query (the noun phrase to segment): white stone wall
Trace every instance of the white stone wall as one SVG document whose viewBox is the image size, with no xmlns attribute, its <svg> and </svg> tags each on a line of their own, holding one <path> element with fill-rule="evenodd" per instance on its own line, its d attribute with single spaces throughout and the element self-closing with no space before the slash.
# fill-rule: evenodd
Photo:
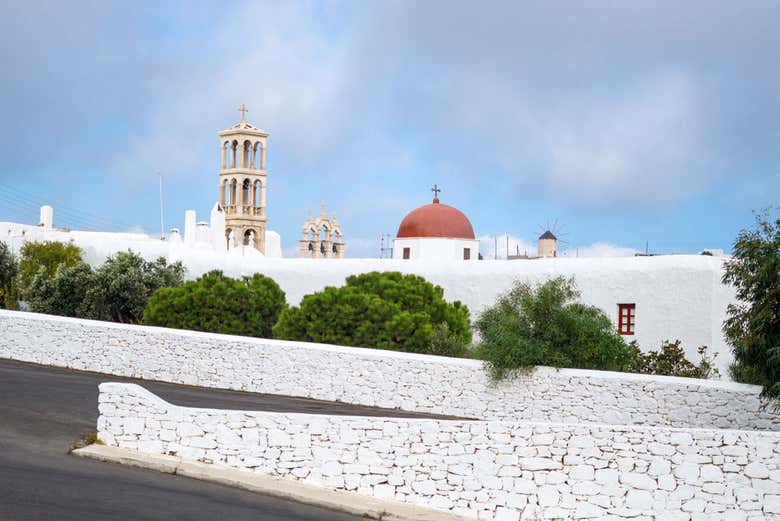
<svg viewBox="0 0 780 521">
<path fill-rule="evenodd" d="M 134 384 L 105 383 L 100 385 L 98 435 L 105 444 L 146 452 L 172 454 L 300 480 L 314 484 L 423 505 L 483 519 L 510 520 L 525 519 L 694 520 L 780 520 L 780 434 L 741 431 L 517 422 L 456 421 L 325 416 L 185 408 L 171 405 Z"/>
<path fill-rule="evenodd" d="M 758 387 L 727 382 L 594 371 L 540 369 L 531 375 L 497 384 L 491 382 L 479 361 L 299 342 L 288 342 L 65 318 L 29 313 L 0 311 L 0 357 L 132 377 L 204 386 L 297 396 L 474 418 L 516 421 L 524 420 L 689 427 L 780 430 L 780 413 L 762 407 Z"/>
</svg>

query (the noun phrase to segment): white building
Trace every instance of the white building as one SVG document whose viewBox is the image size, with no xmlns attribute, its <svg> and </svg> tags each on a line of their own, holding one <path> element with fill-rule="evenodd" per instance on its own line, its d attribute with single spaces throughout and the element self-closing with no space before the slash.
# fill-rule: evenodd
<svg viewBox="0 0 780 521">
<path fill-rule="evenodd" d="M 35 225 L 10 222 L 0 222 L 0 241 L 6 242 L 17 253 L 25 242 L 35 242 L 54 241 L 74 244 L 83 250 L 85 260 L 91 264 L 100 264 L 108 257 L 120 251 L 133 250 L 149 260 L 159 257 L 164 257 L 172 261 L 201 257 L 213 264 L 213 269 L 219 269 L 226 258 L 238 257 L 257 260 L 266 257 L 282 257 L 280 234 L 270 230 L 265 230 L 265 255 L 259 252 L 254 244 L 236 241 L 226 246 L 224 213 L 216 203 L 211 212 L 209 221 L 198 221 L 195 210 L 186 210 L 183 236 L 178 228 L 172 228 L 166 241 L 144 233 L 86 231 L 55 227 L 54 209 L 49 205 L 41 207 L 39 223 Z"/>
<path fill-rule="evenodd" d="M 394 240 L 393 258 L 407 260 L 464 261 L 474 261 L 479 259 L 479 242 L 475 237 L 472 225 L 464 213 L 454 207 L 441 203 L 436 196 L 432 203 L 417 208 L 404 217 Z"/>
</svg>

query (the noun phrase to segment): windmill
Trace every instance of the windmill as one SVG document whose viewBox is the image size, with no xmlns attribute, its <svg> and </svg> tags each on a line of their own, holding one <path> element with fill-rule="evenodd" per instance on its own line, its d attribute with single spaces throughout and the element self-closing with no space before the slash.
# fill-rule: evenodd
<svg viewBox="0 0 780 521">
<path fill-rule="evenodd" d="M 538 257 L 558 257 L 558 243 L 568 245 L 569 241 L 566 238 L 568 235 L 563 225 L 556 218 L 553 222 L 547 221 L 546 225 L 537 225 L 538 241 Z"/>
</svg>

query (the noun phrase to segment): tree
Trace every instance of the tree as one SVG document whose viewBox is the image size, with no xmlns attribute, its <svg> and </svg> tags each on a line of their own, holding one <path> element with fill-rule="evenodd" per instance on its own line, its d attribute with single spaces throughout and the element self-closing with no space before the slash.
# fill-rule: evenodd
<svg viewBox="0 0 780 521">
<path fill-rule="evenodd" d="M 49 276 L 46 268 L 41 269 L 33 279 L 28 290 L 28 302 L 32 311 L 57 315 L 82 318 L 88 316 L 87 310 L 88 306 L 85 299 L 88 291 L 94 283 L 93 272 L 90 266 L 82 261 L 73 266 L 60 264 L 53 275 Z"/>
<path fill-rule="evenodd" d="M 726 338 L 734 353 L 734 361 L 729 371 L 736 381 L 761 385 L 765 396 L 780 399 L 780 217 L 771 218 L 768 210 L 756 215 L 755 228 L 743 229 L 737 236 L 733 249 L 734 256 L 726 265 L 722 282 L 734 285 L 738 302 L 728 306 L 726 319 L 723 328 Z"/>
<path fill-rule="evenodd" d="M 0 242 L 0 308 L 6 308 L 10 309 L 15 308 L 15 282 L 18 272 L 18 266 L 15 256 L 8 246 L 5 242 Z"/>
<path fill-rule="evenodd" d="M 47 241 L 45 242 L 27 242 L 22 246 L 19 267 L 19 288 L 21 297 L 27 298 L 27 292 L 33 279 L 40 270 L 44 269 L 47 274 L 54 275 L 59 265 L 63 264 L 68 267 L 72 267 L 82 260 L 82 252 L 76 245 Z"/>
<path fill-rule="evenodd" d="M 547 366 L 624 371 L 629 367 L 633 357 L 631 349 L 618 334 L 610 320 L 600 309 L 575 302 L 579 295 L 573 280 L 560 277 L 545 282 L 535 287 L 518 281 L 509 292 L 499 298 L 495 305 L 485 310 L 476 321 L 476 328 L 480 335 L 481 341 L 478 347 L 478 355 L 485 360 L 493 376 L 500 379 L 514 369 L 526 369 L 535 366 Z"/>
<path fill-rule="evenodd" d="M 418 276 L 391 272 L 373 272 L 348 277 L 344 287 L 328 287 L 321 291 L 304 297 L 299 307 L 289 308 L 282 313 L 273 331 L 275 338 L 331 343 L 342 345 L 379 348 L 422 353 L 431 353 L 462 357 L 471 341 L 468 309 L 459 302 L 447 303 L 443 297 L 443 289 Z"/>
<path fill-rule="evenodd" d="M 717 354 L 709 355 L 707 346 L 700 346 L 697 350 L 700 357 L 699 363 L 695 364 L 686 358 L 680 340 L 671 341 L 667 340 L 662 343 L 660 350 L 642 353 L 635 342 L 631 342 L 630 346 L 634 352 L 634 358 L 628 371 L 635 373 L 650 374 L 671 376 L 706 379 L 719 376 L 719 372 L 714 363 Z"/>
<path fill-rule="evenodd" d="M 286 308 L 286 298 L 284 293 L 274 280 L 260 274 L 234 279 L 226 276 L 220 271 L 216 270 L 208 273 L 196 280 L 187 282 L 178 287 L 160 289 L 151 296 L 143 320 L 147 324 L 175 328 L 259 337 L 270 337 L 272 328 L 282 310 Z"/>
<path fill-rule="evenodd" d="M 131 251 L 117 253 L 106 260 L 104 264 L 95 270 L 91 284 L 85 296 L 84 312 L 87 318 L 126 323 L 141 323 L 150 296 L 160 288 L 181 285 L 185 269 L 180 261 L 169 265 L 163 257 L 151 262 L 144 260 L 140 255 Z"/>
</svg>

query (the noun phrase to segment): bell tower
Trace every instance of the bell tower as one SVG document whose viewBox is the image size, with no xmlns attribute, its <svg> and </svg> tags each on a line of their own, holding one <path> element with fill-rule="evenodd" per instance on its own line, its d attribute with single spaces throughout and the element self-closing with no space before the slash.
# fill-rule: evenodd
<svg viewBox="0 0 780 521">
<path fill-rule="evenodd" d="M 242 113 L 241 120 L 230 128 L 218 133 L 221 145 L 220 192 L 219 204 L 225 213 L 225 238 L 228 249 L 239 244 L 252 245 L 265 255 L 266 205 L 266 142 L 268 133 L 250 124 L 246 119 L 247 108 L 243 104 L 238 110 Z"/>
</svg>

